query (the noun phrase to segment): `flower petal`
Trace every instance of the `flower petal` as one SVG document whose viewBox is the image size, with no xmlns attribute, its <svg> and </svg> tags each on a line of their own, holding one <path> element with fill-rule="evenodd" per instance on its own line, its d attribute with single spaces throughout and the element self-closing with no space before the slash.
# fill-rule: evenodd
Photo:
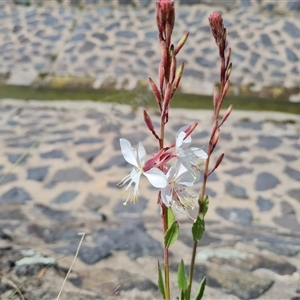
<svg viewBox="0 0 300 300">
<path fill-rule="evenodd" d="M 152 169 L 146 172 L 144 172 L 144 174 L 152 185 L 157 188 L 163 188 L 167 186 L 167 184 L 168 184 L 166 175 L 160 170 L 157 168 L 152 168 Z"/>
<path fill-rule="evenodd" d="M 139 142 L 138 151 L 138 156 L 141 167 L 143 167 L 145 165 L 146 157 L 146 151 L 144 147 L 141 142 Z"/>
<path fill-rule="evenodd" d="M 128 163 L 137 167 L 137 168 L 139 167 L 137 161 L 137 154 L 135 149 L 133 147 L 132 149 L 131 143 L 127 140 L 123 138 L 121 138 L 120 141 L 120 145 L 122 153 L 124 158 Z"/>
<path fill-rule="evenodd" d="M 186 172 L 187 172 L 187 168 L 181 163 L 179 162 L 181 161 L 177 160 L 176 167 L 176 179 L 180 177 L 180 176 Z"/>
<path fill-rule="evenodd" d="M 167 207 L 171 206 L 173 198 L 172 197 L 172 187 L 171 185 L 167 185 L 166 187 L 162 189 L 161 194 L 162 201 Z"/>
<path fill-rule="evenodd" d="M 178 132 L 177 135 L 176 141 L 177 140 L 180 134 L 183 133 L 184 133 L 184 136 L 181 145 L 185 146 L 184 147 L 190 144 L 192 140 L 191 137 L 191 135 L 190 135 L 185 139 L 184 139 L 186 135 L 185 130 L 186 130 L 191 126 L 188 125 L 181 127 Z"/>
<path fill-rule="evenodd" d="M 186 134 L 184 133 L 186 132 L 182 132 L 180 133 L 179 133 L 176 139 L 176 149 L 180 148 L 182 146 L 183 142 L 183 140 Z"/>
<path fill-rule="evenodd" d="M 198 148 L 192 147 L 191 149 L 195 154 L 198 158 L 200 158 L 204 160 L 206 160 L 208 156 L 206 152 L 203 150 Z"/>
</svg>

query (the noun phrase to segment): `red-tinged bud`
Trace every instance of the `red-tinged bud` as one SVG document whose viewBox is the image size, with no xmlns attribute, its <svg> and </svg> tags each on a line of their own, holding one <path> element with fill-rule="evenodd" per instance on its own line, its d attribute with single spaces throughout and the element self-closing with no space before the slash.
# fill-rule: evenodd
<svg viewBox="0 0 300 300">
<path fill-rule="evenodd" d="M 233 105 L 230 105 L 223 117 L 221 122 L 219 126 L 219 129 L 222 125 L 227 119 L 230 115 L 233 109 Z"/>
<path fill-rule="evenodd" d="M 166 165 L 172 158 L 176 157 L 176 154 L 174 153 L 164 153 L 164 154 L 160 156 L 160 160 L 156 163 L 155 167 L 158 167 Z"/>
<path fill-rule="evenodd" d="M 217 129 L 212 140 L 212 145 L 214 149 L 217 144 L 220 136 L 220 131 L 221 130 Z"/>
<path fill-rule="evenodd" d="M 223 152 L 218 159 L 215 165 L 214 169 L 217 169 L 221 163 L 225 155 Z"/>
<path fill-rule="evenodd" d="M 209 176 L 218 168 L 221 163 L 223 159 L 225 154 L 223 153 L 222 153 L 215 164 L 214 168 L 208 173 L 208 177 Z"/>
<path fill-rule="evenodd" d="M 217 44 L 219 44 L 220 38 L 221 40 L 224 36 L 224 28 L 222 16 L 219 13 L 215 12 L 211 14 L 209 18 L 210 28 L 211 26 L 211 31 L 215 39 Z"/>
<path fill-rule="evenodd" d="M 222 99 L 224 99 L 228 91 L 230 84 L 230 80 L 227 80 L 224 87 L 222 94 Z"/>
<path fill-rule="evenodd" d="M 232 63 L 230 63 L 227 69 L 225 76 L 225 80 L 228 81 L 229 78 L 232 70 Z"/>
<path fill-rule="evenodd" d="M 176 90 L 178 87 L 184 70 L 184 63 L 182 63 L 178 69 L 176 73 L 175 79 L 173 83 L 174 90 Z"/>
<path fill-rule="evenodd" d="M 210 28 L 211 26 L 211 31 L 215 39 L 215 41 L 219 48 L 219 53 L 220 57 L 224 58 L 224 52 L 227 46 L 226 35 L 226 30 L 224 27 L 222 16 L 218 13 L 214 12 L 209 18 Z"/>
<path fill-rule="evenodd" d="M 166 26 L 166 43 L 167 47 L 169 47 L 171 42 L 171 37 L 173 29 L 169 23 L 167 23 Z"/>
<path fill-rule="evenodd" d="M 164 108 L 167 108 L 169 105 L 171 99 L 172 93 L 172 85 L 171 83 L 167 83 L 167 85 L 164 97 L 164 103 L 163 101 Z"/>
<path fill-rule="evenodd" d="M 173 83 L 175 79 L 176 73 L 177 64 L 176 57 L 174 51 L 174 47 L 175 46 L 171 45 L 171 52 L 170 50 L 171 58 L 171 75 L 170 73 L 171 77 L 171 83 Z"/>
<path fill-rule="evenodd" d="M 165 151 L 164 147 L 163 149 L 161 149 L 158 153 L 154 154 L 152 158 L 147 161 L 146 162 L 144 165 L 143 170 L 144 172 L 148 171 L 154 167 L 159 162 L 161 157 Z"/>
<path fill-rule="evenodd" d="M 188 38 L 189 34 L 189 32 L 186 32 L 185 34 L 178 43 L 175 49 L 175 54 L 176 56 L 178 52 L 179 54 L 179 52 L 184 45 Z"/>
<path fill-rule="evenodd" d="M 162 34 L 163 30 L 163 23 L 162 16 L 163 18 L 161 10 L 159 9 L 159 5 L 160 4 L 156 3 L 156 21 L 159 33 Z"/>
<path fill-rule="evenodd" d="M 165 70 L 166 70 L 168 62 L 168 50 L 165 42 L 163 40 L 161 43 L 161 54 L 162 62 L 164 66 Z"/>
<path fill-rule="evenodd" d="M 218 128 L 218 122 L 219 121 L 215 120 L 212 128 L 211 136 L 211 140 L 212 140 L 214 136 L 216 131 Z"/>
<path fill-rule="evenodd" d="M 227 52 L 226 58 L 226 62 L 225 67 L 227 69 L 229 65 L 231 57 L 231 48 L 229 48 Z"/>
<path fill-rule="evenodd" d="M 198 124 L 198 122 L 195 122 L 195 123 L 188 127 L 185 131 L 186 135 L 184 139 L 185 140 L 188 136 L 192 135 L 191 134 L 197 126 Z"/>
<path fill-rule="evenodd" d="M 154 95 L 159 106 L 161 106 L 162 99 L 159 91 L 158 88 L 152 79 L 149 76 L 148 80 L 152 91 Z"/>
<path fill-rule="evenodd" d="M 148 128 L 152 133 L 155 137 L 155 138 L 159 140 L 159 137 L 155 131 L 154 126 L 150 117 L 146 110 L 142 111 L 144 112 L 144 120 Z"/>
<path fill-rule="evenodd" d="M 164 67 L 163 62 L 160 62 L 159 67 L 159 85 L 161 93 L 162 93 L 164 85 L 165 72 L 165 68 Z"/>
<path fill-rule="evenodd" d="M 165 40 L 168 39 L 168 35 L 172 34 L 173 29 L 175 20 L 174 2 L 169 0 L 161 0 L 156 3 L 157 16 L 158 15 L 157 19 L 159 31 L 163 32 L 164 36 L 163 36 Z M 167 24 L 168 24 L 169 29 L 166 28 Z"/>
</svg>

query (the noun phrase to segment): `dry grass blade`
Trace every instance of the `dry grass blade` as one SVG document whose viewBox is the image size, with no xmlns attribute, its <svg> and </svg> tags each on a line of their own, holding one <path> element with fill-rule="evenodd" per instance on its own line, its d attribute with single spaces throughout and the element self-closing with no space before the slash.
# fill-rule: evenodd
<svg viewBox="0 0 300 300">
<path fill-rule="evenodd" d="M 77 250 L 71 265 L 65 277 L 62 285 L 58 295 L 56 299 L 56 300 L 60 300 L 59 299 L 61 295 L 67 279 L 74 265 L 76 260 L 81 246 L 85 236 L 85 233 L 80 233 L 78 234 L 82 235 L 81 239 L 78 246 Z"/>
<path fill-rule="evenodd" d="M 6 283 L 15 289 L 14 293 L 11 295 L 10 295 L 8 299 L 10 299 L 13 295 L 17 293 L 19 296 L 21 300 L 25 300 L 25 299 L 20 290 L 20 287 L 16 287 L 18 286 L 11 281 L 11 280 L 0 274 L 0 278 Z"/>
</svg>

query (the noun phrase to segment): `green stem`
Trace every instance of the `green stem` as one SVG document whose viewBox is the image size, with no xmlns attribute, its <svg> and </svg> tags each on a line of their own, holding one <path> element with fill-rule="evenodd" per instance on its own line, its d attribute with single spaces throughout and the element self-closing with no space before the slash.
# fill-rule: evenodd
<svg viewBox="0 0 300 300">
<path fill-rule="evenodd" d="M 205 169 L 203 179 L 201 195 L 199 201 L 199 205 L 198 216 L 202 211 L 205 193 L 206 186 L 208 175 L 207 177 L 209 165 L 211 154 L 211 146 L 209 143 L 208 150 L 208 156 L 205 165 Z M 198 243 L 197 239 L 196 241 L 195 239 L 193 246 L 191 261 L 190 266 L 189 278 L 188 295 L 187 299 L 190 300 L 191 296 L 192 283 L 194 271 L 195 261 L 196 254 Z"/>
<path fill-rule="evenodd" d="M 170 300 L 171 299 L 170 292 L 170 288 L 169 269 L 169 252 L 167 247 L 164 247 L 164 264 L 165 278 L 165 282 L 166 300 Z M 165 128 L 164 118 L 165 117 L 161 116 L 160 133 L 159 146 L 160 150 L 163 149 L 164 145 L 164 138 L 165 132 L 164 128 Z M 161 204 L 162 212 L 163 232 L 164 236 L 165 235 L 168 229 L 167 220 L 167 207 L 163 204 Z"/>
<path fill-rule="evenodd" d="M 170 292 L 170 288 L 169 269 L 169 254 L 168 249 L 166 246 L 164 249 L 164 261 L 165 279 L 165 286 L 166 296 L 166 300 L 170 300 L 171 299 Z M 163 226 L 164 236 L 168 228 L 167 227 L 167 207 L 164 205 L 162 205 L 163 212 L 162 213 L 163 222 Z"/>
</svg>

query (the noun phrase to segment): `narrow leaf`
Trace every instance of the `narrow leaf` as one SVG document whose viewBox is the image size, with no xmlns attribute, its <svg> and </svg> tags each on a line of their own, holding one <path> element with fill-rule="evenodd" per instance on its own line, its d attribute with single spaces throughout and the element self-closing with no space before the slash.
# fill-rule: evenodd
<svg viewBox="0 0 300 300">
<path fill-rule="evenodd" d="M 203 296 L 206 284 L 206 277 L 204 277 L 200 284 L 199 290 L 195 299 L 196 300 L 201 300 Z"/>
<path fill-rule="evenodd" d="M 165 243 L 165 247 L 168 248 L 176 241 L 179 235 L 179 225 L 177 221 L 174 221 L 170 227 L 167 231 L 165 235 L 164 241 Z"/>
<path fill-rule="evenodd" d="M 175 218 L 171 207 L 168 207 L 167 210 L 167 228 L 169 229 L 174 222 L 175 220 Z"/>
<path fill-rule="evenodd" d="M 181 299 L 179 300 L 187 300 L 185 298 L 185 294 L 182 290 L 181 293 Z"/>
<path fill-rule="evenodd" d="M 180 264 L 179 264 L 177 277 L 178 287 L 181 291 L 182 289 L 183 294 L 185 294 L 187 290 L 188 286 L 187 278 L 185 270 L 185 268 L 183 260 L 181 260 Z"/>
<path fill-rule="evenodd" d="M 193 223 L 192 230 L 193 237 L 194 241 L 199 241 L 202 237 L 203 234 L 205 230 L 205 226 L 204 217 L 203 213 L 200 213 L 197 218 L 195 222 Z"/>
<path fill-rule="evenodd" d="M 209 204 L 209 198 L 206 194 L 204 201 L 202 205 L 203 205 L 202 210 L 203 215 L 205 216 L 208 210 Z"/>
<path fill-rule="evenodd" d="M 162 271 L 158 260 L 158 283 L 159 291 L 161 292 L 163 299 L 166 299 L 165 292 L 164 284 L 163 280 Z"/>
</svg>

